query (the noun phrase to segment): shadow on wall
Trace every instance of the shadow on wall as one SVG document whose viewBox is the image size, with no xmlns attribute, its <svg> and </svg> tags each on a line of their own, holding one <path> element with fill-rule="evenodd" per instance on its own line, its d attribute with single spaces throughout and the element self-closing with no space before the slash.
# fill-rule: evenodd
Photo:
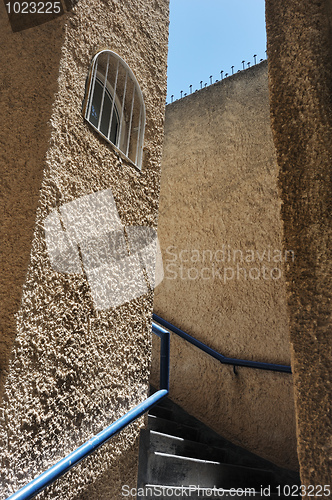
<svg viewBox="0 0 332 500">
<path fill-rule="evenodd" d="M 52 0 L 40 2 L 28 2 L 24 0 L 3 0 L 5 5 L 9 21 L 13 32 L 16 32 L 28 29 L 45 23 L 63 15 L 64 13 L 68 12 L 77 4 L 79 0 Z"/>
</svg>

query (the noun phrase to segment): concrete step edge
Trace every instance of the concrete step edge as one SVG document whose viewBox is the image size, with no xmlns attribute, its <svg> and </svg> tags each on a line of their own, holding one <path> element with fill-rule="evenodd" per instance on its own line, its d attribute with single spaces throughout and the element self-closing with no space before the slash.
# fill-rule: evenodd
<svg viewBox="0 0 332 500">
<path fill-rule="evenodd" d="M 183 460 L 188 461 L 199 463 L 210 464 L 214 464 L 219 465 L 222 463 L 220 462 L 208 460 L 200 459 L 184 456 L 166 453 L 160 452 L 153 452 L 154 454 L 155 455 L 170 458 L 174 458 Z"/>
</svg>

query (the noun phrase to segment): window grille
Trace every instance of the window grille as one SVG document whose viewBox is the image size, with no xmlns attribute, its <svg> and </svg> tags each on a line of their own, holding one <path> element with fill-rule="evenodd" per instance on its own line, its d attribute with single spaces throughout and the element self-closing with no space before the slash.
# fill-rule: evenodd
<svg viewBox="0 0 332 500">
<path fill-rule="evenodd" d="M 142 165 L 143 144 L 145 124 L 145 107 L 142 93 L 135 77 L 128 65 L 115 53 L 109 50 L 104 50 L 97 53 L 94 57 L 91 64 L 83 109 L 83 116 L 89 123 L 104 139 L 110 143 L 121 156 L 140 169 Z"/>
</svg>

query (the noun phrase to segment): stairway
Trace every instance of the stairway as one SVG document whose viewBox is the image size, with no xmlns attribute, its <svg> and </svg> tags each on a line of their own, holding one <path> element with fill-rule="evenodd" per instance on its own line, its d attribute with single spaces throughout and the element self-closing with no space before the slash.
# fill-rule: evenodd
<svg viewBox="0 0 332 500">
<path fill-rule="evenodd" d="M 177 405 L 167 398 L 150 410 L 148 417 L 148 427 L 141 431 L 140 442 L 137 499 L 141 500 L 190 498 L 203 500 L 215 498 L 234 499 L 241 498 L 272 499 L 301 498 L 288 493 L 288 487 L 283 494 L 285 484 L 290 486 L 300 484 L 300 480 L 297 473 L 283 469 L 227 441 L 193 417 L 188 414 Z M 278 494 L 278 484 L 280 489 Z"/>
</svg>

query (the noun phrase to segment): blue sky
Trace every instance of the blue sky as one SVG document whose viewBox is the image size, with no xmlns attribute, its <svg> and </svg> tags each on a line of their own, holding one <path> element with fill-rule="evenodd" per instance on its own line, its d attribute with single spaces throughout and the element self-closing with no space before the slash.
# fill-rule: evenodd
<svg viewBox="0 0 332 500">
<path fill-rule="evenodd" d="M 253 55 L 257 53 L 257 62 L 266 57 L 265 9 L 264 0 L 170 0 L 170 23 L 168 65 L 168 83 L 167 102 L 171 101 L 170 96 L 174 94 L 174 100 L 180 97 L 180 91 L 190 93 L 189 85 L 193 86 L 193 90 L 200 88 L 200 80 L 210 85 L 210 75 L 214 76 L 213 81 L 220 78 L 220 71 L 231 74 L 231 66 L 234 65 L 234 72 L 242 68 L 242 60 L 245 60 L 245 67 L 247 67 L 247 62 L 254 63 Z"/>
</svg>

